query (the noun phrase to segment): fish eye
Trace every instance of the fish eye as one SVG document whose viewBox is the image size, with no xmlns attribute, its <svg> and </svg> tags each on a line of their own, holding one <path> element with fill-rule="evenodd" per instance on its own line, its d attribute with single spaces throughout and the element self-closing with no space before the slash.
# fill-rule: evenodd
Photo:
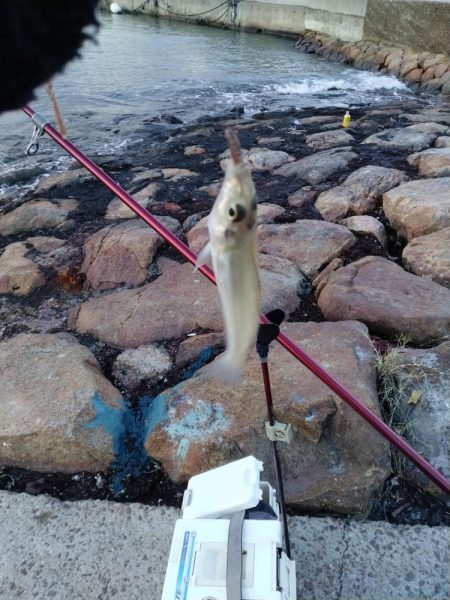
<svg viewBox="0 0 450 600">
<path fill-rule="evenodd" d="M 245 218 L 246 214 L 246 209 L 241 205 L 238 204 L 229 208 L 228 213 L 231 218 L 233 222 L 239 222 L 243 220 Z"/>
</svg>

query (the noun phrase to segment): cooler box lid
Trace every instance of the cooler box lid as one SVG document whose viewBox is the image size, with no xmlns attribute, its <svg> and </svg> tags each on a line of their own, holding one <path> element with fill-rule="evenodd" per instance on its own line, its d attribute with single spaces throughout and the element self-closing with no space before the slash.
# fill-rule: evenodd
<svg viewBox="0 0 450 600">
<path fill-rule="evenodd" d="M 183 518 L 189 519 L 202 518 L 219 518 L 237 511 L 255 507 L 263 496 L 259 486 L 260 480 L 260 474 L 263 469 L 263 463 L 252 456 L 245 458 L 192 477 L 184 494 L 182 508 Z"/>
</svg>

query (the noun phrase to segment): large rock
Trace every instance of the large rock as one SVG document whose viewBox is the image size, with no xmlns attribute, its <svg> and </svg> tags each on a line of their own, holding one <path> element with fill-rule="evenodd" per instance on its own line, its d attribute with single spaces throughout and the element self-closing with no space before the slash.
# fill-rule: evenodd
<svg viewBox="0 0 450 600">
<path fill-rule="evenodd" d="M 415 238 L 404 248 L 402 255 L 402 260 L 404 267 L 418 275 L 429 278 L 438 283 L 445 286 L 450 287 L 450 226 L 439 231 L 423 236 Z"/>
<path fill-rule="evenodd" d="M 444 178 L 411 181 L 389 191 L 383 194 L 383 209 L 393 228 L 397 230 L 399 234 L 409 240 L 441 229 L 450 225 L 450 177 Z"/>
<path fill-rule="evenodd" d="M 317 184 L 329 178 L 333 174 L 347 169 L 349 164 L 359 156 L 348 147 L 342 147 L 315 153 L 312 155 L 284 165 L 273 172 L 274 175 L 289 176 L 295 176 L 304 179 L 313 185 Z"/>
<path fill-rule="evenodd" d="M 114 457 L 112 434 L 102 428 L 89 428 L 89 424 L 96 415 L 96 410 L 107 412 L 120 407 L 120 393 L 102 374 L 94 355 L 69 334 L 21 334 L 0 344 L 0 463 L 39 471 L 62 472 L 96 471 L 106 469 Z"/>
<path fill-rule="evenodd" d="M 69 313 L 69 327 L 81 333 L 89 333 L 111 346 L 122 349 L 139 347 L 155 341 L 177 339 L 198 328 L 217 330 L 224 328 L 217 293 L 213 285 L 189 264 L 176 265 L 163 272 L 155 281 L 137 289 L 120 291 L 102 297 L 89 300 Z M 287 312 L 293 312 L 299 304 L 298 294 L 304 287 L 304 279 L 295 265 L 288 261 L 275 257 L 260 257 L 260 273 L 262 293 L 261 311 L 266 312 L 275 308 L 281 308 Z"/>
<path fill-rule="evenodd" d="M 450 332 L 450 291 L 444 287 L 404 271 L 401 267 L 382 257 L 369 256 L 348 265 L 330 274 L 318 298 L 318 304 L 326 318 L 333 321 L 357 319 L 367 324 L 371 330 L 392 337 L 406 335 L 411 341 L 419 343 L 444 339 Z"/>
<path fill-rule="evenodd" d="M 188 244 L 193 252 L 198 253 L 205 246 L 209 239 L 208 222 L 208 216 L 206 216 L 201 219 L 188 231 L 187 236 Z M 271 223 L 285 212 L 284 208 L 274 204 L 264 203 L 260 203 L 257 207 L 257 223 L 260 224 Z"/>
<path fill-rule="evenodd" d="M 60 248 L 66 244 L 66 240 L 58 238 L 46 236 L 36 236 L 34 237 L 30 237 L 26 239 L 27 243 L 32 245 L 39 253 L 47 253 L 56 250 Z"/>
<path fill-rule="evenodd" d="M 105 219 L 109 220 L 124 219 L 131 219 L 137 216 L 123 201 L 116 197 L 108 205 L 105 215 Z M 153 199 L 159 187 L 157 183 L 150 183 L 143 189 L 133 195 L 133 197 L 142 207 L 147 208 Z"/>
<path fill-rule="evenodd" d="M 410 155 L 407 160 L 409 164 L 418 168 L 419 174 L 428 177 L 437 177 L 450 175 L 450 147 L 446 148 L 434 148 Z"/>
<path fill-rule="evenodd" d="M 172 368 L 172 360 L 167 350 L 155 344 L 153 344 L 133 349 L 129 349 L 118 355 L 114 363 L 113 369 L 114 379 L 129 388 L 134 388 L 143 381 L 150 381 L 162 379 Z"/>
<path fill-rule="evenodd" d="M 358 234 L 374 236 L 379 242 L 382 247 L 387 248 L 387 234 L 384 225 L 377 219 L 371 216 L 362 215 L 360 216 L 355 216 L 349 217 L 340 221 L 340 224 L 346 226 L 353 232 Z"/>
<path fill-rule="evenodd" d="M 102 229 L 87 239 L 84 245 L 84 256 L 80 271 L 86 275 L 88 287 L 97 290 L 109 289 L 123 283 L 135 285 L 143 283 L 148 273 L 148 268 L 152 261 L 157 250 L 163 242 L 162 238 L 146 224 L 137 218 L 114 226 L 109 226 Z M 160 217 L 159 220 L 172 232 L 176 231 L 180 225 L 178 221 L 170 217 Z"/>
<path fill-rule="evenodd" d="M 346 513 L 356 512 L 367 513 L 370 498 L 383 482 L 390 469 L 388 445 L 361 418 L 276 343 L 269 355 L 275 414 L 278 420 L 292 423 L 294 437 L 291 446 L 279 445 L 283 463 L 285 488 L 288 503 L 304 510 Z M 206 367 L 194 377 L 164 392 L 155 399 L 147 419 L 149 430 L 145 446 L 151 456 L 160 460 L 172 480 L 184 481 L 195 474 L 248 454 L 256 455 L 265 465 L 265 476 L 273 480 L 271 446 L 264 434 L 264 426 L 267 416 L 259 361 L 253 353 L 248 358 L 244 372 L 238 384 L 233 388 L 209 376 Z M 290 323 L 284 326 L 284 332 L 303 348 L 374 412 L 379 414 L 373 351 L 364 326 L 357 322 L 335 323 Z"/>
<path fill-rule="evenodd" d="M 411 122 L 418 123 L 429 122 L 433 122 L 442 123 L 450 126 L 450 113 L 448 112 L 436 110 L 427 110 L 417 114 L 400 114 L 400 119 L 405 119 Z"/>
<path fill-rule="evenodd" d="M 15 235 L 24 232 L 30 232 L 48 229 L 53 229 L 62 230 L 68 225 L 67 220 L 70 212 L 76 209 L 78 204 L 75 200 L 69 199 L 47 201 L 47 200 L 39 199 L 37 200 L 29 201 L 8 213 L 0 216 L 0 235 Z"/>
<path fill-rule="evenodd" d="M 408 128 L 395 128 L 393 129 L 386 129 L 378 133 L 372 135 L 365 139 L 362 143 L 367 144 L 376 144 L 381 146 L 390 147 L 400 150 L 412 152 L 421 150 L 432 145 L 437 136 L 435 133 L 424 133 Z"/>
<path fill-rule="evenodd" d="M 76 185 L 78 186 L 90 181 L 94 181 L 94 176 L 83 168 L 75 169 L 49 175 L 45 175 L 39 182 L 34 192 L 37 195 L 43 196 L 57 188 L 68 186 Z"/>
<path fill-rule="evenodd" d="M 323 150 L 341 144 L 349 144 L 354 141 L 354 137 L 343 129 L 343 128 L 317 133 L 306 136 L 305 140 L 307 145 L 316 150 Z"/>
<path fill-rule="evenodd" d="M 349 213 L 364 215 L 374 210 L 382 193 L 409 179 L 402 171 L 378 166 L 369 165 L 355 171 L 339 186 L 330 189 L 320 194 L 315 204 L 316 208 L 323 218 L 329 221 L 336 221 L 346 217 Z"/>
<path fill-rule="evenodd" d="M 274 169 L 288 162 L 295 161 L 294 157 L 283 151 L 272 150 L 268 148 L 255 147 L 248 150 L 242 149 L 242 155 L 245 160 L 250 166 L 251 169 L 255 171 L 266 171 Z M 227 150 L 219 156 L 221 167 L 224 171 L 227 167 L 231 151 Z"/>
<path fill-rule="evenodd" d="M 210 358 L 217 349 L 223 347 L 224 343 L 224 336 L 220 333 L 209 333 L 207 334 L 193 335 L 188 337 L 182 341 L 178 349 L 175 360 L 176 366 L 183 367 L 195 360 L 201 360 L 203 364 L 203 358 Z"/>
<path fill-rule="evenodd" d="M 383 375 L 389 379 L 385 383 L 385 389 L 392 389 L 394 395 L 387 398 L 393 409 L 392 417 L 394 424 L 413 447 L 448 479 L 450 479 L 450 412 L 449 408 L 450 372 L 450 342 L 446 342 L 429 350 L 406 348 L 393 355 L 393 365 L 395 373 L 388 371 Z M 401 473 L 427 491 L 439 497 L 450 506 L 450 498 L 416 467 L 406 459 L 401 461 Z"/>
<path fill-rule="evenodd" d="M 313 220 L 299 220 L 292 224 L 274 225 L 263 225 L 258 228 L 259 247 L 261 252 L 286 258 L 294 262 L 307 277 L 313 277 L 325 265 L 351 248 L 356 242 L 356 237 L 344 226 Z"/>
<path fill-rule="evenodd" d="M 447 133 L 448 133 L 449 128 L 445 125 L 437 123 L 429 122 L 423 123 L 417 123 L 413 125 L 408 126 L 407 129 L 412 129 L 424 133 L 428 133 L 441 135 Z"/>
<path fill-rule="evenodd" d="M 25 256 L 28 251 L 24 243 L 17 242 L 7 246 L 0 258 L 0 294 L 5 294 L 10 293 L 21 296 L 27 295 L 35 288 L 45 285 L 46 279 L 44 275 L 37 265 L 31 260 Z"/>
<path fill-rule="evenodd" d="M 450 148 L 450 136 L 441 136 L 436 139 L 435 143 L 435 147 L 438 148 Z"/>
</svg>

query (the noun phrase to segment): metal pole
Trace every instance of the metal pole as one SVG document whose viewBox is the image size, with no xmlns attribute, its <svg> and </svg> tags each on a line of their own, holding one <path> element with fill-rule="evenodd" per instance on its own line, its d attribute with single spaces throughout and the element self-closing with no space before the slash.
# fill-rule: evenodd
<svg viewBox="0 0 450 600">
<path fill-rule="evenodd" d="M 285 552 L 288 558 L 291 559 L 291 552 L 286 510 L 286 506 L 283 481 L 282 474 L 281 463 L 278 450 L 277 442 L 273 440 L 272 444 L 273 454 L 277 484 L 277 487 L 280 500 L 280 504 L 284 535 L 284 542 Z M 267 358 L 261 358 L 261 366 L 264 384 L 269 422 L 272 427 L 275 423 L 273 411 L 273 403 L 268 365 Z"/>
<path fill-rule="evenodd" d="M 285 335 L 280 332 L 277 341 L 361 416 L 385 438 L 396 447 L 441 489 L 450 495 L 450 482 L 403 439 L 386 425 L 378 416 L 373 413 L 360 401 Z M 65 139 L 49 124 L 44 122 L 41 127 L 52 139 L 96 177 L 118 197 L 145 222 L 178 251 L 192 264 L 196 264 L 196 255 L 144 208 L 135 201 L 123 188 L 79 150 L 69 141 Z M 214 284 L 216 282 L 213 272 L 206 265 L 202 265 L 197 269 Z M 33 120 L 43 121 L 42 117 L 28 105 L 21 109 Z M 271 323 L 266 317 L 261 316 L 261 322 L 265 324 Z"/>
</svg>

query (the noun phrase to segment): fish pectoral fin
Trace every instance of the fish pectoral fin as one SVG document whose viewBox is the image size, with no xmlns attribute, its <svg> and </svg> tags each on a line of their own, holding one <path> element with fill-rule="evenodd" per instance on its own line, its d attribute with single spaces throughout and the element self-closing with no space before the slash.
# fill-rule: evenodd
<svg viewBox="0 0 450 600">
<path fill-rule="evenodd" d="M 197 258 L 195 266 L 195 270 L 196 270 L 202 265 L 212 266 L 211 244 L 209 241 L 203 248 L 198 255 Z"/>
</svg>

